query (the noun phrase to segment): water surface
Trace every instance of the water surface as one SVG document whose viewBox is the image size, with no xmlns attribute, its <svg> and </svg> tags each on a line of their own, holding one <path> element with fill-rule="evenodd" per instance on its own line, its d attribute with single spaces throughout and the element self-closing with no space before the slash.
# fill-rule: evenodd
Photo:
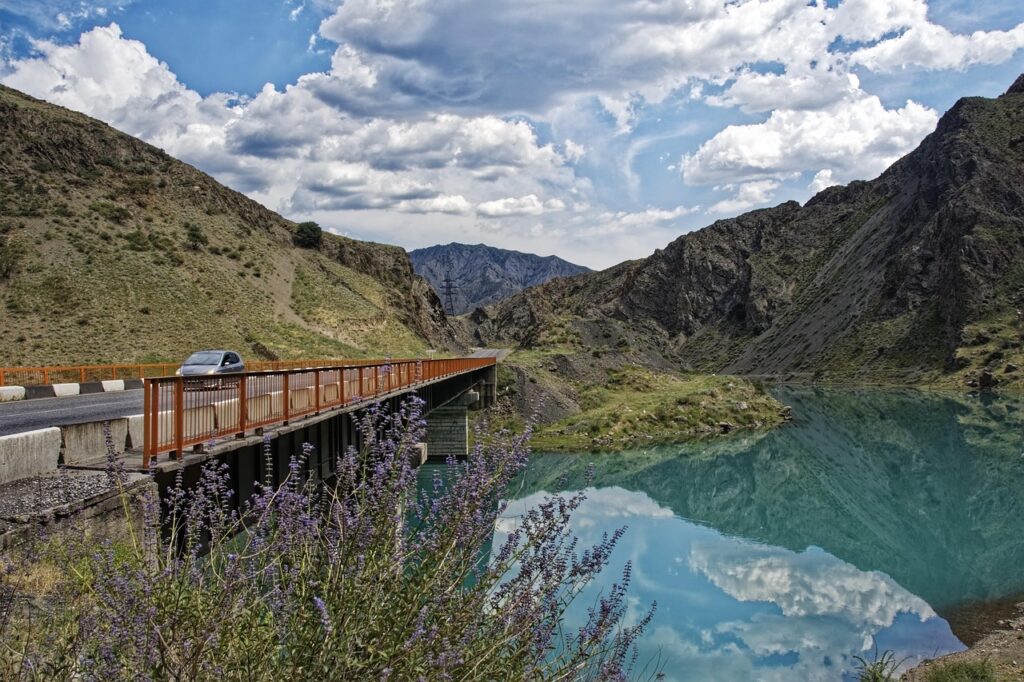
<svg viewBox="0 0 1024 682">
<path fill-rule="evenodd" d="M 998 600 L 1024 592 L 1024 403 L 1016 399 L 970 399 L 914 392 L 784 390 L 777 397 L 794 407 L 794 423 L 760 436 L 612 454 L 536 455 L 495 537 L 495 547 L 515 517 L 550 491 L 587 489 L 588 500 L 573 519 L 573 531 L 587 544 L 622 524 L 629 528 L 596 590 L 618 579 L 625 561 L 633 561 L 632 610 L 638 618 L 652 601 L 659 603 L 654 622 L 641 643 L 641 661 L 659 655 L 668 679 L 725 680 L 849 680 L 859 655 L 870 659 L 876 651 L 892 650 L 908 663 L 965 648 L 950 624 L 964 603 Z M 596 479 L 587 487 L 586 468 L 596 464 Z"/>
</svg>

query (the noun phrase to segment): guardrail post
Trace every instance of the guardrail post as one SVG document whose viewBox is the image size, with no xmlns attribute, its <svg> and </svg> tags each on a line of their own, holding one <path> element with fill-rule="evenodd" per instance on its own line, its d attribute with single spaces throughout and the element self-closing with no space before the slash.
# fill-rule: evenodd
<svg viewBox="0 0 1024 682">
<path fill-rule="evenodd" d="M 239 430 L 237 437 L 244 437 L 247 424 L 247 397 L 248 393 L 247 388 L 247 374 L 243 373 L 239 380 L 238 386 L 239 396 L 238 400 L 239 408 Z"/>
<path fill-rule="evenodd" d="M 346 370 L 343 366 L 340 370 L 339 393 L 340 404 L 343 405 L 347 403 L 346 394 L 346 386 L 347 382 L 346 377 Z"/>
<path fill-rule="evenodd" d="M 176 459 L 180 460 L 184 459 L 184 377 L 176 377 L 174 384 L 174 405 L 175 439 Z"/>
<path fill-rule="evenodd" d="M 151 383 L 148 379 L 144 381 L 143 389 L 144 393 L 143 426 L 143 456 L 142 463 L 144 471 L 149 469 L 152 448 L 151 446 L 152 440 L 151 425 L 150 421 L 152 412 L 151 389 Z"/>
<path fill-rule="evenodd" d="M 321 409 L 321 379 L 320 381 L 321 374 L 319 369 L 314 369 L 314 378 L 315 382 L 314 393 L 315 391 L 314 400 L 314 414 L 319 414 Z"/>
<path fill-rule="evenodd" d="M 373 367 L 373 378 L 374 396 L 380 395 L 381 389 L 380 378 L 378 370 L 379 368 L 376 364 Z"/>
<path fill-rule="evenodd" d="M 363 397 L 364 388 L 364 383 L 363 366 L 358 367 L 358 384 L 357 397 Z"/>
<path fill-rule="evenodd" d="M 289 381 L 289 374 L 286 370 L 282 375 L 283 379 L 283 387 L 282 396 L 283 400 L 284 424 L 287 425 L 290 418 L 290 404 Z"/>
</svg>

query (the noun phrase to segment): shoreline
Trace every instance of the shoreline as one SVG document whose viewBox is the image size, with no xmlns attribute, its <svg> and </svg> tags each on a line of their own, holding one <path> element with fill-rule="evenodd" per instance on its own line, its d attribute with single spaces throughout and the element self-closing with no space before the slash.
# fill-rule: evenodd
<svg viewBox="0 0 1024 682">
<path fill-rule="evenodd" d="M 1014 615 L 1008 618 L 1000 618 L 970 634 L 977 634 L 966 650 L 923 661 L 914 667 L 904 672 L 899 679 L 904 682 L 925 682 L 932 671 L 954 664 L 990 664 L 996 680 L 1011 680 L 1024 679 L 1024 600 L 1008 605 L 1009 599 L 969 605 L 959 613 L 969 618 L 972 614 L 983 619 L 985 613 L 992 613 L 993 608 L 1002 610 L 1009 605 Z M 963 641 L 964 637 L 954 632 Z"/>
</svg>

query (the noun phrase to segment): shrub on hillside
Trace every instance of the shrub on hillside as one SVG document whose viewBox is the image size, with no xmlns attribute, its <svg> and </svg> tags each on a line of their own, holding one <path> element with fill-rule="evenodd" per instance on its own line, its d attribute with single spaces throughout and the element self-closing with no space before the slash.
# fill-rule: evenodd
<svg viewBox="0 0 1024 682">
<path fill-rule="evenodd" d="M 17 270 L 19 264 L 24 254 L 24 250 L 20 243 L 14 241 L 12 237 L 5 235 L 0 235 L 0 279 L 5 279 L 11 277 Z"/>
<path fill-rule="evenodd" d="M 192 250 L 198 250 L 203 246 L 208 244 L 208 238 L 200 225 L 193 222 L 185 222 L 185 241 L 187 246 Z"/>
<path fill-rule="evenodd" d="M 297 224 L 293 239 L 293 243 L 299 247 L 315 249 L 321 245 L 322 239 L 322 229 L 316 222 L 308 221 Z"/>
<path fill-rule="evenodd" d="M 90 204 L 89 208 L 100 215 L 109 220 L 118 224 L 122 224 L 131 217 L 131 213 L 128 209 L 108 201 L 97 201 Z"/>
<path fill-rule="evenodd" d="M 275 491 L 268 476 L 256 497 L 236 511 L 225 465 L 209 464 L 188 496 L 179 482 L 166 502 L 166 539 L 157 552 L 138 539 L 126 547 L 52 542 L 54 564 L 66 573 L 42 612 L 11 589 L 11 571 L 0 577 L 0 676 L 5 679 L 354 680 L 622 679 L 632 674 L 633 643 L 653 617 L 650 611 L 633 625 L 623 624 L 630 570 L 627 563 L 622 581 L 596 600 L 582 622 L 571 628 L 563 619 L 570 604 L 607 564 L 622 531 L 579 553 L 568 523 L 584 496 L 552 496 L 520 518 L 504 542 L 492 549 L 495 527 L 505 508 L 502 498 L 528 461 L 528 435 L 482 434 L 467 461 L 452 461 L 428 483 L 419 485 L 412 461 L 423 435 L 422 402 L 413 400 L 395 414 L 371 407 L 359 423 L 365 447 L 345 453 L 337 463 L 337 484 L 329 489 L 307 477 L 308 446 L 291 462 L 286 482 Z M 265 472 L 275 465 L 267 440 Z"/>
</svg>

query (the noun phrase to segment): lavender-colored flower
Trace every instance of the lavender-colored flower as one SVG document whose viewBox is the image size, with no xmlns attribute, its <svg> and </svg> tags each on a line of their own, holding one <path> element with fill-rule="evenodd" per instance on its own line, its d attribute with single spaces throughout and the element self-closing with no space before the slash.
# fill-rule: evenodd
<svg viewBox="0 0 1024 682">
<path fill-rule="evenodd" d="M 14 669 L 0 656 L 0 677 L 14 679 L 50 676 L 88 680 L 221 679 L 225 675 L 254 680 L 319 679 L 620 679 L 628 677 L 635 661 L 635 640 L 651 621 L 653 609 L 635 626 L 622 625 L 632 568 L 591 609 L 586 623 L 570 633 L 563 625 L 566 608 L 608 563 L 624 528 L 581 550 L 568 525 L 584 495 L 552 495 L 524 514 L 501 546 L 486 554 L 509 487 L 528 463 L 530 427 L 520 434 L 480 430 L 472 454 L 465 460 L 454 459 L 425 485 L 419 485 L 411 454 L 424 435 L 423 400 L 411 399 L 394 412 L 374 404 L 355 418 L 362 446 L 339 453 L 330 487 L 308 465 L 315 451 L 306 445 L 277 473 L 270 436 L 263 438 L 263 478 L 251 500 L 237 500 L 226 464 L 208 463 L 195 483 L 187 486 L 180 468 L 164 502 L 158 551 L 110 541 L 97 544 L 84 537 L 47 548 L 57 565 L 81 567 L 56 589 L 62 596 L 41 622 L 19 610 L 6 569 L 0 573 L 0 635 L 29 622 Z"/>
</svg>

